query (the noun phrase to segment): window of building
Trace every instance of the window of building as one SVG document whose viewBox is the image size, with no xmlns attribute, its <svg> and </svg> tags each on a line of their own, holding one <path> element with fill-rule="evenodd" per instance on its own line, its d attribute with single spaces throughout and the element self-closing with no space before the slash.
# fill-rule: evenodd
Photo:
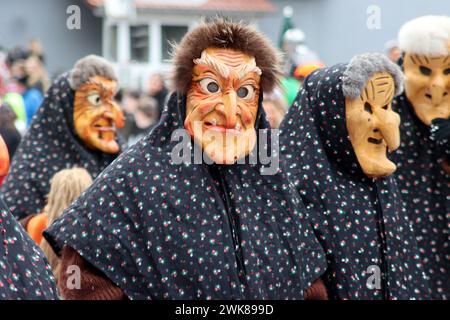
<svg viewBox="0 0 450 320">
<path fill-rule="evenodd" d="M 183 37 L 188 31 L 188 26 L 175 26 L 163 25 L 161 29 L 162 48 L 162 52 L 161 56 L 163 61 L 166 62 L 171 58 L 170 56 L 171 48 L 170 43 L 179 43 Z"/>
<path fill-rule="evenodd" d="M 109 39 L 108 44 L 109 48 L 108 49 L 109 59 L 112 61 L 117 61 L 118 59 L 118 45 L 117 47 L 118 41 L 118 29 L 117 25 L 112 25 L 111 27 L 110 25 L 109 35 Z"/>
<path fill-rule="evenodd" d="M 136 25 L 134 26 L 130 26 L 130 55 L 131 61 L 138 62 L 145 62 L 145 63 L 149 61 L 149 25 Z"/>
</svg>

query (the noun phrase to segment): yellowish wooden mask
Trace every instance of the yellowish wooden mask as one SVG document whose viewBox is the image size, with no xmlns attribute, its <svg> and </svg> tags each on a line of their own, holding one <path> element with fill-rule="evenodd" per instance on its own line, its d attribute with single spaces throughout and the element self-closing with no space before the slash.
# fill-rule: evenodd
<svg viewBox="0 0 450 320">
<path fill-rule="evenodd" d="M 418 118 L 429 127 L 433 119 L 440 118 L 447 119 L 450 115 L 450 54 L 443 56 L 437 56 L 435 57 L 423 55 L 406 53 L 404 57 L 405 89 L 406 96 L 411 103 Z"/>
<path fill-rule="evenodd" d="M 378 177 L 384 177 L 393 173 L 396 169 L 396 165 L 387 158 L 387 151 L 394 151 L 400 146 L 400 133 L 399 129 L 400 121 L 400 116 L 392 110 L 391 104 L 394 96 L 395 90 L 394 80 L 390 74 L 386 72 L 377 72 L 368 80 L 364 89 L 359 97 L 355 99 L 346 98 L 346 124 L 351 142 L 359 163 L 364 173 L 368 176 L 373 178 Z"/>
<path fill-rule="evenodd" d="M 120 108 L 114 100 L 117 85 L 116 81 L 111 80 L 101 76 L 93 76 L 87 83 L 83 84 L 75 91 L 74 106 L 74 125 L 76 133 L 85 143 L 89 148 L 106 153 L 113 154 L 120 152 L 120 147 L 117 141 L 116 129 L 124 127 L 124 116 Z"/>
<path fill-rule="evenodd" d="M 255 123 L 258 110 L 261 71 L 256 65 L 254 57 L 249 56 L 239 51 L 228 49 L 208 48 L 202 52 L 201 58 L 195 60 L 192 77 L 192 84 L 187 94 L 185 128 L 210 159 L 219 164 L 232 164 L 249 154 L 256 145 L 256 138 Z"/>
</svg>

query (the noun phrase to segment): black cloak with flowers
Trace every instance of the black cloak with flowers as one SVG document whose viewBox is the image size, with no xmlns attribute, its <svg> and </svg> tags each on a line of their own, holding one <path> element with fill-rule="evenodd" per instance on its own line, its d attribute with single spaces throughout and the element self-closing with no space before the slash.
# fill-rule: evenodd
<svg viewBox="0 0 450 320">
<path fill-rule="evenodd" d="M 325 258 L 322 249 L 314 236 L 312 227 L 306 218 L 304 205 L 294 195 L 286 177 L 279 172 L 274 175 L 261 175 L 262 164 L 209 165 L 203 164 L 173 164 L 171 154 L 178 141 L 170 141 L 175 129 L 183 129 L 185 100 L 173 93 L 158 125 L 146 137 L 126 151 L 98 177 L 90 188 L 46 231 L 45 236 L 56 252 L 60 253 L 64 245 L 72 247 L 85 259 L 104 274 L 131 299 L 302 299 L 304 292 L 324 271 Z M 269 128 L 260 105 L 256 128 L 263 130 Z"/>
<path fill-rule="evenodd" d="M 31 214 L 39 213 L 45 205 L 45 198 L 50 190 L 50 180 L 54 174 L 61 170 L 74 167 L 81 167 L 86 169 L 94 178 L 118 156 L 89 149 L 75 132 L 73 120 L 73 110 L 74 93 L 69 84 L 68 74 L 66 73 L 57 78 L 49 89 L 42 104 L 33 119 L 31 125 L 18 148 L 12 161 L 10 173 L 1 187 L 1 196 L 16 218 L 21 219 Z"/>
<path fill-rule="evenodd" d="M 0 300 L 47 300 L 58 299 L 56 286 L 52 271 L 44 255 L 40 249 L 28 235 L 23 228 L 10 213 L 4 202 L 0 200 Z"/>
<path fill-rule="evenodd" d="M 424 274 L 419 253 L 411 225 L 402 202 L 401 196 L 393 177 L 374 179 L 368 178 L 361 169 L 349 139 L 346 126 L 345 101 L 343 90 L 343 77 L 348 65 L 342 64 L 316 71 L 307 78 L 304 85 L 281 126 L 281 143 L 282 157 L 286 162 L 288 177 L 295 184 L 297 191 L 312 210 L 312 221 L 320 242 L 326 251 L 328 266 L 324 279 L 331 299 L 420 299 L 429 298 L 429 289 Z M 379 288 L 376 281 L 377 270 L 381 276 Z"/>
</svg>

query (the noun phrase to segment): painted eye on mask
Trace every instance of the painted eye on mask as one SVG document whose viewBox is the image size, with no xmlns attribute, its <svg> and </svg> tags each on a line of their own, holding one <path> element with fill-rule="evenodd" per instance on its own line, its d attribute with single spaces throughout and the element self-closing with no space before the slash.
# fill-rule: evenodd
<svg viewBox="0 0 450 320">
<path fill-rule="evenodd" d="M 427 76 L 431 75 L 432 71 L 431 69 L 423 66 L 421 66 L 419 67 L 421 74 L 422 74 L 426 76 Z"/>
<path fill-rule="evenodd" d="M 99 106 L 101 103 L 101 98 L 99 94 L 97 93 L 91 93 L 87 98 L 88 101 L 95 106 Z"/>
<path fill-rule="evenodd" d="M 367 102 L 365 102 L 364 106 L 364 110 L 367 112 L 371 114 L 373 113 L 371 104 Z"/>
<path fill-rule="evenodd" d="M 200 85 L 203 91 L 207 93 L 216 93 L 218 92 L 220 88 L 217 82 L 214 80 L 210 78 L 205 78 L 200 81 Z"/>
<path fill-rule="evenodd" d="M 443 71 L 444 75 L 449 75 L 450 73 L 450 68 L 448 68 Z"/>
<path fill-rule="evenodd" d="M 237 96 L 242 99 L 249 100 L 253 98 L 255 94 L 255 90 L 253 86 L 251 85 L 245 85 L 241 87 L 240 87 L 237 92 Z"/>
</svg>

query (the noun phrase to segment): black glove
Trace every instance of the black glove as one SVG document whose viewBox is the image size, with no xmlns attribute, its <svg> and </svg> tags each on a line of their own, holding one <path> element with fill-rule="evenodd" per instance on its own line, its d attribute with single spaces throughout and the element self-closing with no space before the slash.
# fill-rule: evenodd
<svg viewBox="0 0 450 320">
<path fill-rule="evenodd" d="M 435 141 L 437 145 L 441 147 L 444 152 L 447 156 L 447 159 L 450 159 L 450 142 L 449 144 L 450 136 L 450 117 L 446 119 L 438 118 L 433 120 L 431 125 L 430 136 L 431 140 Z"/>
</svg>

